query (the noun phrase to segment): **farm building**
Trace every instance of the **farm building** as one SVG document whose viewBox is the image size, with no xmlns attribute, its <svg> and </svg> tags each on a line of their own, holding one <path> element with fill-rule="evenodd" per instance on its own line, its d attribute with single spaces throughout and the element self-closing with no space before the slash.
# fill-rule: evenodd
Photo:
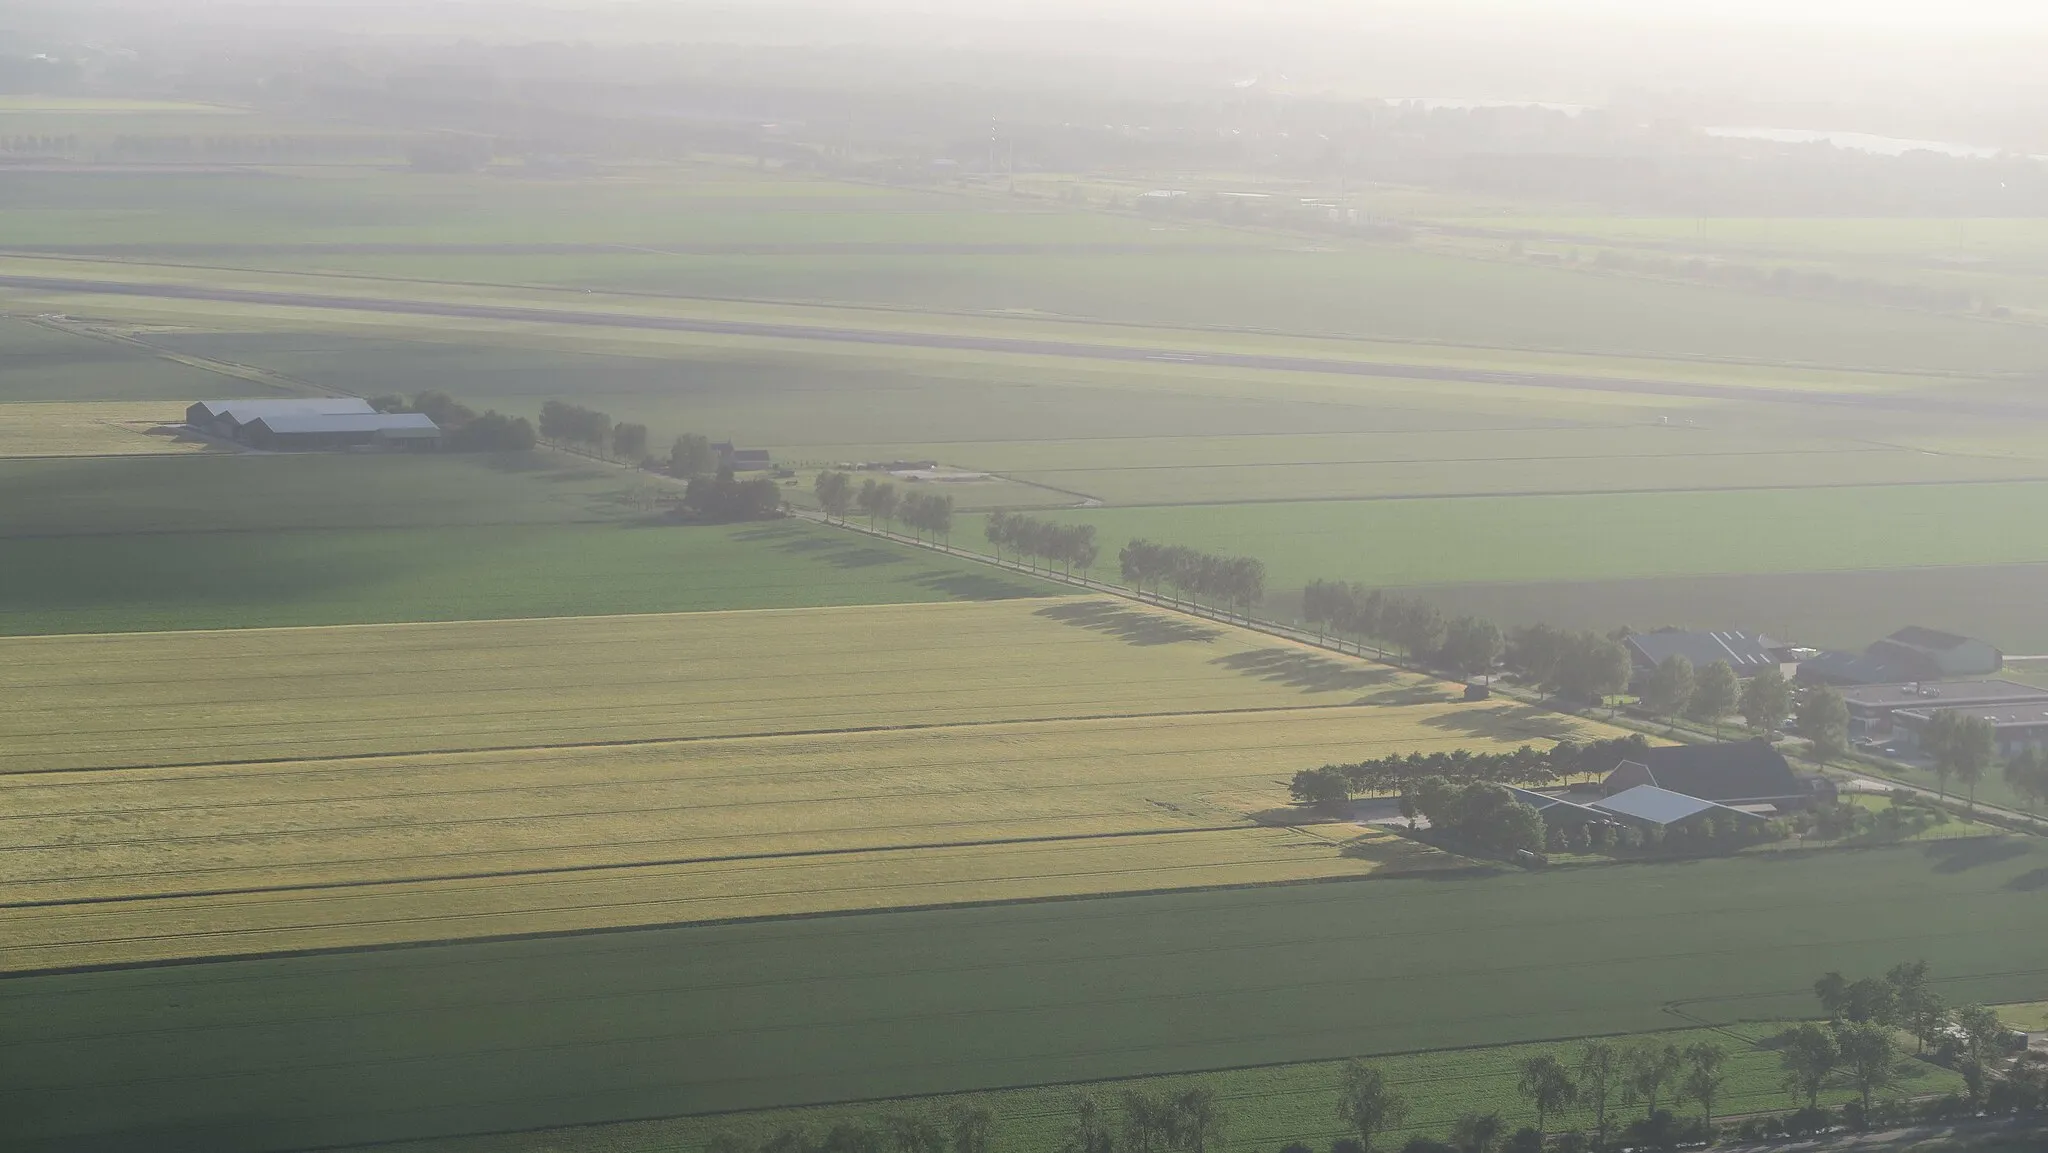
<svg viewBox="0 0 2048 1153">
<path fill-rule="evenodd" d="M 197 431 L 219 437 L 238 438 L 243 426 L 264 417 L 350 415 L 372 415 L 376 410 L 365 400 L 354 397 L 238 399 L 196 402 L 186 409 L 186 425 Z"/>
<path fill-rule="evenodd" d="M 1630 636 L 1625 639 L 1637 675 L 1644 675 L 1672 657 L 1683 657 L 1696 668 L 1704 668 L 1718 661 L 1725 661 L 1742 678 L 1781 666 L 1774 652 L 1778 644 L 1763 636 L 1740 631 L 1713 631 L 1697 632 L 1667 630 Z"/>
<path fill-rule="evenodd" d="M 1865 655 L 1887 667 L 1900 670 L 1899 680 L 1928 680 L 1989 675 L 2003 669 L 2003 653 L 1987 642 L 1933 629 L 1911 625 L 1870 646 Z"/>
<path fill-rule="evenodd" d="M 1628 824 L 1664 829 L 1712 820 L 1719 814 L 1733 822 L 1756 823 L 1767 819 L 1760 814 L 1650 785 L 1639 785 L 1592 803 L 1590 807 Z"/>
<path fill-rule="evenodd" d="M 2013 709 L 2028 706 L 2048 709 L 2048 689 L 2001 679 L 1847 686 L 1840 692 L 1850 712 L 1850 733 L 1857 737 L 1885 737 L 1893 731 L 1895 715 L 1904 710 L 1924 711 L 1947 708 Z"/>
<path fill-rule="evenodd" d="M 1568 826 L 1602 823 L 1610 820 L 1609 814 L 1555 795 L 1513 786 L 1506 786 L 1515 800 L 1536 810 L 1547 824 Z"/>
<path fill-rule="evenodd" d="M 736 472 L 765 471 L 774 468 L 771 454 L 768 450 L 739 448 L 730 442 L 720 442 L 711 446 L 718 455 L 720 468 Z"/>
<path fill-rule="evenodd" d="M 1644 785 L 1728 806 L 1773 806 L 1783 809 L 1808 807 L 1817 802 L 1834 800 L 1834 785 L 1823 776 L 1797 774 L 1778 750 L 1763 740 L 1706 745 L 1688 745 L 1648 749 L 1637 758 L 1623 761 L 1605 778 L 1604 789 L 1610 797 Z"/>
<path fill-rule="evenodd" d="M 1939 712 L 1960 712 L 1992 722 L 2000 758 L 2007 758 L 2025 749 L 2048 750 L 2048 702 L 2036 702 L 2029 705 L 1996 707 L 1901 709 L 1892 715 L 1901 744 L 1910 749 L 1919 749 L 1922 731 Z"/>
<path fill-rule="evenodd" d="M 438 449 L 443 433 L 429 417 L 418 413 L 374 413 L 357 413 L 261 416 L 241 426 L 236 437 L 258 448 L 274 451 L 314 451 L 370 447 L 414 451 Z"/>
</svg>

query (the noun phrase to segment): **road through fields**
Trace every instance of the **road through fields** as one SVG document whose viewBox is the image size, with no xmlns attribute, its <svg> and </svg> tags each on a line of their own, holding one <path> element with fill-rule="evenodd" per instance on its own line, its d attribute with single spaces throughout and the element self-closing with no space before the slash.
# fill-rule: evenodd
<svg viewBox="0 0 2048 1153">
<path fill-rule="evenodd" d="M 1193 351 L 1057 340 L 662 316 L 620 312 L 254 290 L 186 284 L 137 283 L 50 277 L 0 275 L 0 287 L 39 291 L 339 310 L 420 316 L 697 333 L 711 335 L 1127 362 L 1166 363 L 1200 367 L 1432 381 L 1504 387 L 1874 409 L 1903 412 L 2036 418 L 2048 416 L 2048 405 L 1939 396 L 1847 394 L 1813 390 L 1733 387 L 1694 382 L 1527 371 L 1498 371 L 1448 366 L 1232 352 Z"/>
</svg>

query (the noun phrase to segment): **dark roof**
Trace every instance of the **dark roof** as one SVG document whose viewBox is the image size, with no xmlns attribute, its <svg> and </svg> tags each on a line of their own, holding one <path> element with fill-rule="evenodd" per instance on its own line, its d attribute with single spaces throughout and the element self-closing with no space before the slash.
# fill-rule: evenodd
<svg viewBox="0 0 2048 1153">
<path fill-rule="evenodd" d="M 264 418 L 296 416 L 348 414 L 370 414 L 375 411 L 367 401 L 357 397 L 314 397 L 310 398 L 251 398 L 196 402 L 193 406 L 212 419 L 225 416 L 237 423 L 247 423 Z"/>
<path fill-rule="evenodd" d="M 1836 651 L 1829 651 L 1800 663 L 1798 676 L 1803 680 L 1848 685 L 1865 685 L 1900 681 L 1910 675 L 1908 670 L 1870 656 Z"/>
<path fill-rule="evenodd" d="M 2048 702 L 2048 689 L 2000 679 L 1966 680 L 1854 685 L 1840 691 L 1844 701 L 1853 707 L 1872 709 L 1930 708 L 2024 704 L 2037 701 Z"/>
<path fill-rule="evenodd" d="M 2048 703 L 2037 703 L 2032 705 L 1997 708 L 1973 707 L 1956 707 L 1950 708 L 1926 707 L 1900 710 L 1894 715 L 1923 723 L 1930 721 L 1936 712 L 1957 712 L 1991 721 L 1996 729 L 2030 729 L 2048 726 Z"/>
<path fill-rule="evenodd" d="M 1715 802 L 1804 795 L 1804 791 L 1789 763 L 1774 747 L 1760 740 L 1706 745 L 1687 745 L 1653 748 L 1637 754 L 1634 759 L 1648 768 L 1652 783 L 1665 790 Z"/>
<path fill-rule="evenodd" d="M 1696 667 L 1703 668 L 1717 661 L 1725 661 L 1738 672 L 1754 672 L 1778 666 L 1779 661 L 1769 650 L 1766 638 L 1740 631 L 1719 631 L 1697 632 L 1668 631 L 1630 635 L 1625 641 L 1642 659 L 1655 666 L 1674 656 L 1683 657 Z"/>
<path fill-rule="evenodd" d="M 1956 634 L 1919 626 L 1908 626 L 1893 633 L 1887 639 L 1917 648 L 1938 651 L 1944 651 L 1955 648 L 1970 642 L 1970 638 Z"/>
</svg>

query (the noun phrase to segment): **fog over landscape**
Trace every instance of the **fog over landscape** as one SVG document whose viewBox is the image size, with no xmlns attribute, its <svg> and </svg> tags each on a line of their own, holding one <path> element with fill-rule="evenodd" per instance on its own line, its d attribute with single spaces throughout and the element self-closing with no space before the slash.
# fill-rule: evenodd
<svg viewBox="0 0 2048 1153">
<path fill-rule="evenodd" d="M 0 0 L 0 1151 L 20 1153 L 2029 1153 L 2048 1148 L 2048 80 L 2048 8 L 1996 0 Z"/>
</svg>

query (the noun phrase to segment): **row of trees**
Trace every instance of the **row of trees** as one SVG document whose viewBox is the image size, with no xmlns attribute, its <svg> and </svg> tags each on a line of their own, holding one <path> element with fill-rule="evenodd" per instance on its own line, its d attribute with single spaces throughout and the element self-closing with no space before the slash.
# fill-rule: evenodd
<svg viewBox="0 0 2048 1153">
<path fill-rule="evenodd" d="M 1119 559 L 1121 576 L 1141 598 L 1149 584 L 1156 599 L 1162 586 L 1172 591 L 1177 602 L 1209 602 L 1249 618 L 1252 608 L 1264 598 L 1266 575 L 1264 563 L 1254 558 L 1234 557 L 1205 553 L 1183 546 L 1159 544 L 1136 538 L 1121 548 Z"/>
<path fill-rule="evenodd" d="M 779 515 L 781 510 L 781 493 L 773 480 L 763 477 L 742 481 L 735 478 L 730 470 L 722 470 L 715 476 L 698 475 L 690 479 L 685 490 L 684 505 L 693 513 L 704 520 L 723 522 L 764 519 Z"/>
<path fill-rule="evenodd" d="M 613 423 L 609 415 L 600 411 L 555 400 L 547 400 L 542 407 L 538 429 L 539 438 L 551 444 L 575 446 L 596 454 L 637 463 L 646 458 L 649 431 L 643 423 Z"/>
<path fill-rule="evenodd" d="M 1366 588 L 1355 582 L 1318 581 L 1310 583 L 1303 591 L 1303 619 L 1317 629 L 1319 642 L 1333 633 L 1353 639 L 1358 648 L 1368 641 L 1392 641 L 1408 658 L 1438 663 L 1468 676 L 1489 672 L 1506 651 L 1507 642 L 1499 627 L 1477 617 L 1447 618 L 1426 602 Z M 1384 657 L 1384 648 L 1374 647 Z"/>
<path fill-rule="evenodd" d="M 1635 734 L 1583 744 L 1570 740 L 1560 741 L 1547 752 L 1526 745 L 1507 753 L 1477 753 L 1464 749 L 1447 752 L 1392 754 L 1377 759 L 1348 764 L 1335 764 L 1296 772 L 1290 789 L 1297 803 L 1333 808 L 1359 796 L 1378 796 L 1405 793 L 1410 782 L 1433 776 L 1460 785 L 1481 783 L 1533 787 L 1606 774 L 1623 760 L 1640 757 L 1649 748 L 1646 736 Z"/>
<path fill-rule="evenodd" d="M 2012 1033 L 1987 1006 L 1975 1005 L 1951 1008 L 1933 991 L 1929 965 L 1923 960 L 1896 965 L 1883 976 L 1849 980 L 1838 972 L 1829 972 L 1815 982 L 1814 991 L 1829 1019 L 1828 1025 L 1805 1024 L 1786 1031 L 1777 1040 L 1786 1087 L 1817 1108 L 1820 1091 L 1832 1081 L 1844 1082 L 1858 1091 L 1863 1117 L 1872 1116 L 1875 1094 L 1895 1084 L 1900 1056 L 1895 1035 L 1902 1030 L 1915 1038 L 1922 1053 L 1932 1049 L 1962 1073 L 1972 1104 L 1984 1104 L 1994 1084 L 1994 1077 L 2009 1056 L 2008 1039 Z"/>
<path fill-rule="evenodd" d="M 929 492 L 913 491 L 905 494 L 897 505 L 897 517 L 922 540 L 928 535 L 933 540 L 950 539 L 955 503 L 952 495 Z"/>
<path fill-rule="evenodd" d="M 994 547 L 999 562 L 1006 548 L 1035 568 L 1043 561 L 1048 568 L 1056 564 L 1069 576 L 1077 567 L 1087 574 L 1099 556 L 1095 525 L 1063 525 L 997 509 L 985 519 L 984 537 Z"/>
<path fill-rule="evenodd" d="M 1589 631 L 1571 632 L 1540 624 L 1515 630 L 1505 655 L 1506 666 L 1523 679 L 1557 695 L 1575 700 L 1598 701 L 1627 690 L 1634 668 L 1628 649 L 1618 638 Z"/>
<path fill-rule="evenodd" d="M 947 494 L 913 491 L 899 495 L 893 483 L 868 477 L 857 491 L 851 476 L 845 472 L 829 470 L 819 474 L 814 482 L 814 494 L 825 517 L 843 522 L 856 508 L 869 518 L 871 528 L 878 519 L 886 524 L 900 520 L 922 539 L 927 533 L 934 539 L 949 537 L 953 522 L 954 498 Z"/>
<path fill-rule="evenodd" d="M 537 435 L 533 425 L 525 417 L 510 417 L 491 409 L 479 414 L 443 392 L 429 390 L 419 393 L 410 402 L 397 395 L 380 396 L 370 402 L 380 412 L 416 412 L 429 416 L 444 432 L 443 448 L 457 451 L 526 451 L 536 446 Z"/>
</svg>

